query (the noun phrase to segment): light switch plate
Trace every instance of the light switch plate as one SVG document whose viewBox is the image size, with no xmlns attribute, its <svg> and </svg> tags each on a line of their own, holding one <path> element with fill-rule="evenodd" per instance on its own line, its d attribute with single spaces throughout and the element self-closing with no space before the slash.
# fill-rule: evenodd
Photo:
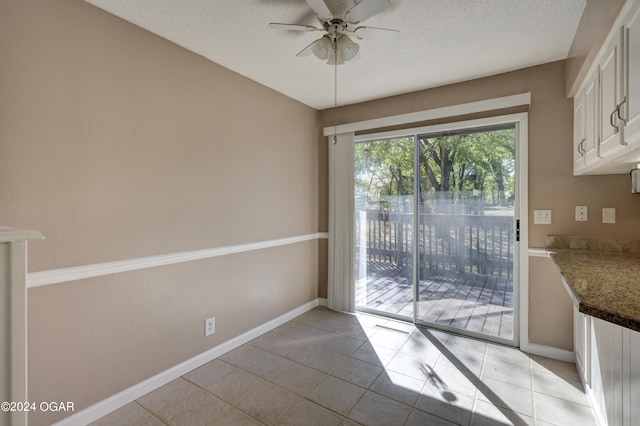
<svg viewBox="0 0 640 426">
<path fill-rule="evenodd" d="M 551 224 L 552 222 L 552 211 L 550 210 L 534 210 L 534 224 Z"/>
<path fill-rule="evenodd" d="M 575 220 L 578 221 L 588 221 L 588 207 L 586 206 L 576 206 L 575 209 Z"/>
<path fill-rule="evenodd" d="M 615 224 L 616 222 L 616 209 L 614 208 L 603 208 L 602 213 L 602 222 L 605 223 Z"/>
</svg>

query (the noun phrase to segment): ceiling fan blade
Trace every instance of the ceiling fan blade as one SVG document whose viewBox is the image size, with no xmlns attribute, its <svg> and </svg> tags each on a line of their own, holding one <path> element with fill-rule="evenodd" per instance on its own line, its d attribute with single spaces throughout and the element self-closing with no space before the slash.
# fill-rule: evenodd
<svg viewBox="0 0 640 426">
<path fill-rule="evenodd" d="M 377 14 L 391 6 L 389 0 L 363 0 L 358 3 L 351 9 L 347 13 L 346 17 L 349 22 L 354 23 L 358 23 L 367 19 Z"/>
<path fill-rule="evenodd" d="M 316 31 L 321 29 L 308 25 L 289 24 L 281 23 L 269 23 L 269 27 L 273 29 L 283 30 L 302 31 Z"/>
<path fill-rule="evenodd" d="M 394 38 L 399 34 L 398 30 L 389 29 L 373 27 L 359 27 L 354 30 L 354 33 L 358 39 L 366 40 L 381 41 L 389 40 Z"/>
<path fill-rule="evenodd" d="M 331 39 L 327 36 L 323 36 L 310 44 L 297 54 L 296 56 L 301 57 L 308 56 L 313 53 L 316 57 L 322 60 L 327 60 L 331 54 L 332 48 L 332 43 Z"/>
<path fill-rule="evenodd" d="M 324 0 L 306 0 L 307 3 L 312 10 L 317 14 L 320 19 L 327 21 L 333 19 L 333 15 L 326 4 Z"/>
<path fill-rule="evenodd" d="M 315 43 L 319 42 L 320 39 L 319 39 L 317 40 L 316 40 L 311 43 L 302 50 L 295 55 L 298 57 L 305 57 L 311 55 L 313 52 L 313 47 Z"/>
</svg>

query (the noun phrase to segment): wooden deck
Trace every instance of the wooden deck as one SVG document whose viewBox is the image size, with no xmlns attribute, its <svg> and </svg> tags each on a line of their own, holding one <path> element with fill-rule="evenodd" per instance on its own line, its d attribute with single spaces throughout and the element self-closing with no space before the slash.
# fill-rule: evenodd
<svg viewBox="0 0 640 426">
<path fill-rule="evenodd" d="M 419 283 L 416 319 L 429 323 L 441 324 L 505 339 L 513 339 L 513 279 L 469 273 L 461 273 L 423 268 Z M 413 305 L 412 267 L 399 266 L 388 263 L 367 262 L 366 279 L 356 279 L 356 306 L 413 318 Z"/>
</svg>

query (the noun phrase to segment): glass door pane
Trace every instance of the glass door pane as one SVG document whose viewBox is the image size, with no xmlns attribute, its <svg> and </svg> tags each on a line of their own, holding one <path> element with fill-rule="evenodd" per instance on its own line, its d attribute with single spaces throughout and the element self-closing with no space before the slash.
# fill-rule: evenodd
<svg viewBox="0 0 640 426">
<path fill-rule="evenodd" d="M 417 136 L 419 169 L 418 200 L 418 266 L 416 322 L 499 341 L 514 342 L 514 221 L 515 185 L 515 124 L 506 127 L 422 135 Z"/>
<path fill-rule="evenodd" d="M 376 141 L 360 142 L 355 145 L 355 266 L 356 306 L 358 310 L 369 311 L 395 317 L 413 319 L 414 288 L 413 284 L 414 264 L 413 260 L 414 186 L 414 138 L 397 138 Z"/>
</svg>

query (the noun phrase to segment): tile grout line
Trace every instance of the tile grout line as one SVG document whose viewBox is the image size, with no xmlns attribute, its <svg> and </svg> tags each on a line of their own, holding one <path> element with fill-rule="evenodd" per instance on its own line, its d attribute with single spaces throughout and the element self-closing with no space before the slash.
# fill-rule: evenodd
<svg viewBox="0 0 640 426">
<path fill-rule="evenodd" d="M 485 368 L 489 350 L 489 345 L 487 344 L 484 349 L 484 354 L 482 360 L 482 364 L 477 379 L 482 383 Z M 472 408 L 471 416 L 470 417 L 469 424 L 472 424 L 477 407 L 480 401 L 479 394 L 481 393 L 477 386 L 476 391 Z"/>
<path fill-rule="evenodd" d="M 363 388 L 363 387 L 345 380 L 332 374 L 342 363 L 352 356 L 328 349 L 326 350 L 342 355 L 346 356 L 346 359 L 333 368 L 330 372 L 323 371 L 311 366 L 303 364 L 297 361 L 269 350 L 258 348 L 272 354 L 289 360 L 301 366 L 315 370 L 327 376 L 316 385 L 305 395 L 295 394 L 301 397 L 300 398 L 334 413 L 342 417 L 343 420 L 347 419 L 351 420 L 348 415 L 367 392 L 369 388 Z M 358 387 L 365 391 L 349 410 L 345 415 L 330 408 L 320 404 L 308 398 L 311 393 L 321 385 L 321 383 L 329 377 L 332 377 Z M 338 330 L 332 332 L 318 327 L 314 327 L 310 325 L 297 321 L 294 318 L 291 322 L 307 327 L 332 333 L 332 336 L 344 336 L 339 334 L 340 331 L 352 324 L 345 320 L 345 325 Z M 363 341 L 353 353 L 368 341 L 368 339 Z M 356 340 L 361 340 L 346 335 L 345 337 Z M 287 389 L 274 383 L 274 385 L 291 392 Z M 291 336 L 287 336 L 295 340 L 301 340 Z M 287 413 L 283 413 L 278 419 L 282 418 Z M 295 407 L 295 405 L 286 411 L 288 412 Z M 285 372 L 281 372 L 277 377 Z M 272 383 L 272 378 L 268 383 Z M 277 332 L 277 328 L 273 330 Z M 366 362 L 366 361 L 359 360 L 359 361 Z M 251 342 L 246 343 L 250 344 Z"/>
<path fill-rule="evenodd" d="M 535 396 L 535 384 L 533 370 L 533 361 L 531 357 L 529 355 L 529 367 L 530 367 L 529 371 L 531 379 L 531 392 L 530 390 L 531 396 L 532 406 L 534 423 L 537 423 L 538 419 L 537 412 L 537 406 Z"/>
<path fill-rule="evenodd" d="M 304 328 L 312 331 L 311 339 L 314 345 L 323 346 L 318 344 L 325 340 L 323 333 L 316 333 L 312 330 L 320 330 L 326 333 L 327 338 L 331 339 L 335 337 L 345 338 L 345 342 L 339 341 L 335 342 L 341 350 L 339 351 L 329 348 L 324 348 L 326 351 L 340 355 L 343 359 L 333 366 L 330 371 L 319 370 L 316 368 L 275 352 L 273 350 L 279 346 L 286 345 L 286 343 L 280 341 L 268 349 L 253 345 L 252 343 L 255 339 L 242 345 L 245 347 L 249 346 L 255 350 L 268 353 L 274 356 L 291 362 L 292 366 L 267 379 L 257 374 L 229 362 L 218 357 L 216 359 L 245 373 L 273 386 L 296 396 L 296 402 L 277 415 L 275 423 L 284 418 L 289 413 L 305 401 L 315 405 L 335 414 L 341 418 L 343 423 L 345 420 L 354 421 L 349 416 L 353 414 L 354 410 L 363 400 L 369 393 L 389 400 L 408 408 L 408 414 L 403 424 L 407 424 L 414 413 L 425 413 L 428 415 L 443 419 L 437 414 L 422 410 L 417 407 L 418 402 L 422 396 L 427 396 L 424 392 L 425 388 L 429 383 L 429 379 L 425 380 L 419 379 L 423 384 L 415 401 L 411 405 L 398 398 L 380 393 L 372 389 L 374 385 L 386 371 L 391 371 L 402 376 L 413 378 L 413 377 L 401 372 L 387 369 L 387 365 L 396 357 L 402 353 L 403 348 L 408 347 L 411 337 L 416 330 L 420 330 L 413 323 L 411 332 L 395 329 L 391 327 L 385 327 L 374 324 L 378 329 L 385 329 L 405 334 L 409 337 L 400 345 L 393 345 L 397 349 L 392 349 L 376 344 L 374 345 L 370 340 L 370 338 L 383 330 L 377 330 L 369 336 L 366 332 L 364 341 L 359 334 L 358 337 L 340 333 L 358 324 L 361 328 L 369 327 L 357 322 L 349 319 L 343 320 L 342 317 L 331 317 L 331 314 L 319 315 L 313 320 L 311 316 L 301 321 L 297 321 L 293 319 L 288 322 L 298 327 L 305 327 L 300 330 L 290 330 L 294 332 L 304 333 Z M 343 414 L 312 400 L 308 396 L 324 381 L 331 378 L 343 381 L 364 391 L 348 410 Z M 287 372 L 300 367 L 310 369 L 323 375 L 322 379 L 309 390 L 303 394 L 296 391 L 290 390 L 274 382 L 279 377 Z M 534 360 L 530 355 L 520 352 L 527 356 L 527 360 L 528 374 L 531 381 L 531 386 L 529 390 L 533 412 L 532 415 L 534 422 L 538 422 L 538 409 L 535 396 L 538 394 L 561 401 L 571 402 L 577 405 L 583 405 L 564 397 L 559 397 L 541 392 L 536 392 L 536 388 L 534 378 L 536 372 L 543 373 L 560 378 L 568 382 L 572 381 L 554 372 L 555 371 L 565 372 L 564 367 L 544 364 L 545 370 L 534 370 Z M 353 360 L 377 367 L 382 368 L 370 382 L 366 387 L 334 375 L 343 364 L 349 360 Z M 378 357 L 379 363 L 374 364 L 366 360 L 360 359 L 354 356 L 356 352 L 365 346 L 365 343 L 375 348 L 379 347 L 394 353 L 386 364 Z M 198 369 L 194 369 L 179 378 L 203 391 L 220 401 L 227 407 L 223 412 L 227 411 L 231 408 L 241 413 L 259 424 L 265 423 L 254 417 L 249 413 L 213 394 L 200 385 L 189 380 L 186 376 Z M 490 356 L 489 348 L 493 345 L 489 343 L 484 346 L 481 365 L 477 378 L 482 383 Z M 472 423 L 480 403 L 480 398 L 482 393 L 479 387 L 474 385 L 475 390 L 468 423 Z M 329 322 L 336 321 L 345 323 L 337 329 L 332 325 L 330 330 L 323 328 L 311 324 L 315 322 L 321 322 L 326 317 Z M 162 424 L 167 424 L 151 412 L 139 404 L 138 399 L 133 403 Z M 272 331 L 294 341 L 299 342 L 305 340 L 298 337 L 294 337 L 287 333 L 278 332 L 278 327 Z M 456 336 L 445 332 L 446 338 L 441 342 L 445 347 L 449 347 L 448 343 Z M 434 362 L 434 369 L 441 361 L 444 362 L 443 354 L 439 351 L 438 358 Z M 228 373 L 214 379 L 214 383 L 223 379 L 233 373 Z M 264 374 L 268 376 L 280 368 L 273 369 L 268 369 L 266 373 L 259 369 Z M 356 343 L 349 345 L 344 346 L 347 339 Z M 509 406 L 507 409 L 517 414 L 519 412 L 514 410 Z M 460 346 L 464 353 L 464 348 L 469 348 L 465 345 Z M 462 339 L 468 339 L 468 337 L 462 336 L 458 336 Z M 249 395 L 245 395 L 242 401 L 249 397 Z M 460 355 L 452 354 L 458 359 Z M 466 366 L 467 362 L 460 360 Z M 499 407 L 489 401 L 489 404 Z M 415 349 L 407 348 L 411 352 Z M 390 323 L 387 319 L 384 324 Z M 518 349 L 508 348 L 516 351 Z M 269 342 L 265 340 L 265 345 Z M 520 413 L 522 416 L 527 414 Z"/>
<path fill-rule="evenodd" d="M 144 407 L 138 403 L 138 400 L 134 400 L 133 403 L 142 409 L 149 414 L 154 418 L 160 422 L 161 424 L 165 425 L 167 424 L 163 421 L 157 416 L 152 412 L 148 410 Z"/>
<path fill-rule="evenodd" d="M 415 409 L 415 405 L 409 405 L 397 400 L 378 393 L 370 388 L 383 373 L 385 370 L 384 363 L 381 368 L 382 371 L 375 377 L 369 386 L 365 387 L 359 385 L 343 379 L 333 374 L 337 368 L 349 359 L 353 359 L 377 367 L 377 366 L 366 361 L 351 356 L 366 343 L 370 343 L 369 336 L 350 354 L 340 353 L 347 357 L 344 361 L 337 365 L 331 372 L 327 373 L 321 372 L 327 375 L 334 378 L 345 381 L 345 382 L 358 387 L 364 390 L 363 393 L 344 416 L 328 407 L 322 407 L 340 415 L 345 419 L 353 420 L 349 416 L 354 409 L 358 404 L 369 392 L 402 404 L 406 406 L 411 410 L 407 419 L 410 417 L 411 412 Z M 410 335 L 411 333 L 389 327 L 385 327 L 378 324 L 374 324 L 378 327 L 395 331 Z M 333 333 L 333 335 L 340 335 L 339 332 L 352 324 L 346 323 L 343 327 Z M 317 327 L 292 320 L 298 324 L 320 329 L 321 328 Z M 402 347 L 408 342 L 404 342 L 402 346 L 395 351 L 394 356 L 398 354 Z M 315 402 L 307 398 L 307 396 L 303 396 L 303 398 L 314 404 L 321 406 Z M 359 340 L 349 336 L 344 336 L 352 339 Z M 318 388 L 320 383 L 314 387 L 314 389 Z M 309 395 L 313 390 L 308 393 Z"/>
</svg>

